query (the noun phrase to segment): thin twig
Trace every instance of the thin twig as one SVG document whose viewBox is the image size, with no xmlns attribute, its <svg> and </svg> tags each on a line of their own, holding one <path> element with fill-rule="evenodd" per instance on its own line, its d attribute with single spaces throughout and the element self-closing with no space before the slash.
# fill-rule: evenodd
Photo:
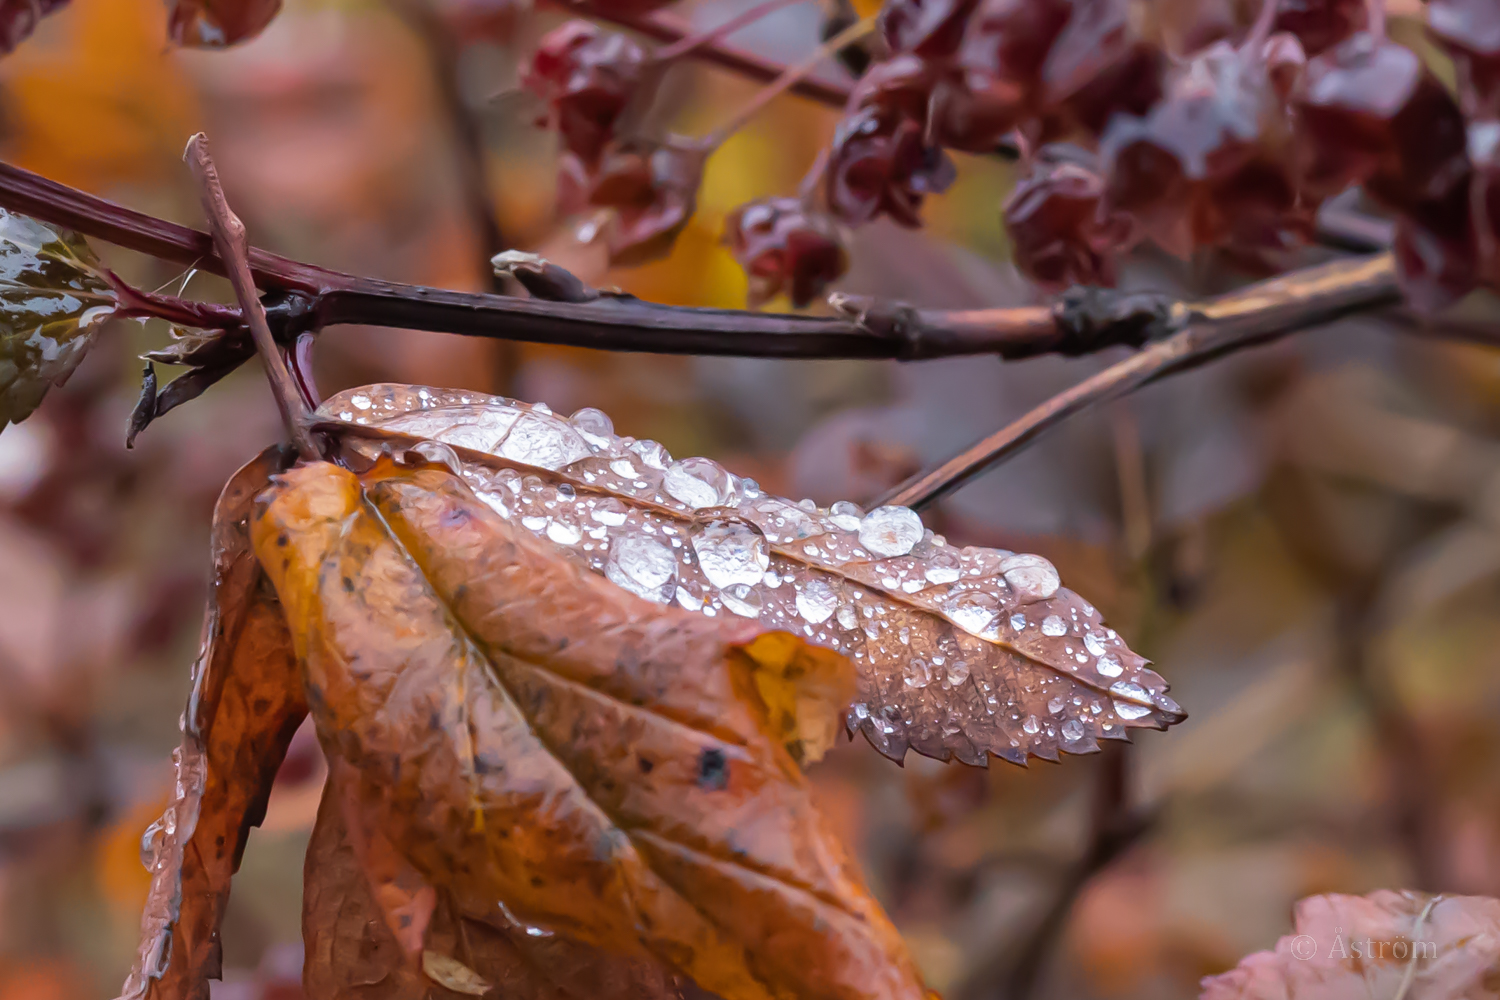
<svg viewBox="0 0 1500 1000">
<path fill-rule="evenodd" d="M 763 0 L 726 21 L 700 34 L 687 36 L 653 53 L 652 58 L 659 62 L 668 62 L 692 52 L 696 48 L 718 44 L 730 35 L 747 26 L 787 7 L 806 2 L 809 0 Z"/>
<path fill-rule="evenodd" d="M 1214 358 L 1272 341 L 1286 335 L 1324 324 L 1355 312 L 1385 307 L 1400 301 L 1393 261 L 1389 253 L 1376 256 L 1340 261 L 1252 285 L 1201 305 L 1184 307 L 1188 322 L 1181 330 L 1057 395 L 942 464 L 917 474 L 875 502 L 920 508 L 930 504 L 982 472 L 1020 452 L 1043 433 L 1083 409 L 1126 394 L 1169 374 L 1192 368 Z"/>
<path fill-rule="evenodd" d="M 271 332 L 252 277 L 248 260 L 248 242 L 244 225 L 227 203 L 216 167 L 210 155 L 205 134 L 197 132 L 188 143 L 183 157 L 199 182 L 201 199 L 213 233 L 213 241 L 221 259 L 228 263 L 227 274 L 266 370 L 287 431 L 302 457 L 307 460 L 319 459 L 321 453 L 310 433 L 311 413 L 288 369 Z"/>
</svg>

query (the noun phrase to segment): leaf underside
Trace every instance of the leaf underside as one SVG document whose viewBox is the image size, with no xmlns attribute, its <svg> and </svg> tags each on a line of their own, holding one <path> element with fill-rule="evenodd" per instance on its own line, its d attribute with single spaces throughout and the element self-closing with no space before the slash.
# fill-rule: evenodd
<svg viewBox="0 0 1500 1000">
<path fill-rule="evenodd" d="M 949 546 L 903 507 L 864 512 L 844 503 L 825 510 L 772 497 L 706 459 L 673 460 L 658 443 L 615 436 L 607 416 L 593 409 L 562 419 L 546 408 L 482 394 L 385 383 L 337 394 L 319 408 L 325 425 L 341 431 L 347 453 L 367 458 L 422 438 L 452 446 L 451 461 L 472 489 L 501 517 L 639 597 L 711 617 L 753 620 L 765 628 L 784 629 L 849 657 L 856 666 L 859 690 L 846 722 L 898 762 L 909 748 L 934 758 L 983 765 L 991 754 L 1021 764 L 1030 755 L 1056 761 L 1059 752 L 1092 753 L 1101 739 L 1126 739 L 1130 727 L 1164 728 L 1186 717 L 1167 694 L 1167 684 L 1104 623 L 1096 608 L 1060 585 L 1055 569 L 1041 557 L 983 548 Z"/>
</svg>

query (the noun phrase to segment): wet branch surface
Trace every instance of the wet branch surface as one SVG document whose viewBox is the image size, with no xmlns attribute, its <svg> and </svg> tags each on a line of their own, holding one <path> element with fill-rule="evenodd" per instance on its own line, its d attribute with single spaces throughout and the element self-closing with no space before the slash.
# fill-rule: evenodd
<svg viewBox="0 0 1500 1000">
<path fill-rule="evenodd" d="M 949 460 L 913 476 L 876 502 L 922 508 L 1024 449 L 1046 431 L 1086 408 L 1127 394 L 1168 375 L 1194 368 L 1224 355 L 1253 347 L 1356 313 L 1392 305 L 1400 301 L 1394 263 L 1389 253 L 1314 267 L 1253 285 L 1189 309 L 1186 324 L 1177 332 L 1055 396 Z"/>
</svg>

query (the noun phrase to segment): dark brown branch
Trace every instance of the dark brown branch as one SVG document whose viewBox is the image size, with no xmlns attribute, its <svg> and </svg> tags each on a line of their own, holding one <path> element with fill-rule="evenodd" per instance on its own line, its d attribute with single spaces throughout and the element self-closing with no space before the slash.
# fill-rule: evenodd
<svg viewBox="0 0 1500 1000">
<path fill-rule="evenodd" d="M 199 183 L 202 203 L 213 233 L 213 241 L 221 259 L 227 263 L 227 277 L 234 289 L 243 316 L 267 371 L 272 389 L 289 435 L 303 458 L 311 461 L 320 457 L 320 451 L 310 434 L 311 413 L 288 369 L 271 332 L 253 280 L 247 255 L 248 243 L 244 225 L 227 204 L 217 170 L 208 150 L 206 135 L 198 133 L 189 140 L 184 157 Z"/>
<path fill-rule="evenodd" d="M 1159 333 L 1168 308 L 1163 298 L 1101 291 L 1082 292 L 1053 307 L 948 311 L 913 309 L 900 304 L 844 299 L 842 318 L 656 305 L 625 296 L 603 295 L 586 302 L 556 302 L 429 288 L 345 274 L 250 248 L 247 255 L 253 279 L 263 289 L 290 294 L 276 311 L 283 341 L 305 331 L 345 322 L 622 351 L 791 358 L 887 358 L 909 360 L 961 355 L 993 354 L 1012 359 L 1047 353 L 1082 354 L 1116 344 L 1138 346 Z M 0 162 L 0 207 L 161 258 L 225 274 L 224 264 L 207 234 L 131 210 Z"/>
<path fill-rule="evenodd" d="M 902 483 L 876 502 L 922 508 L 981 473 L 1021 451 L 1046 431 L 1084 408 L 1128 393 L 1166 375 L 1192 368 L 1225 354 L 1249 348 L 1362 311 L 1391 305 L 1401 300 L 1391 254 L 1340 261 L 1252 285 L 1196 307 L 1184 307 L 1184 328 L 1063 392 L 953 458 Z"/>
</svg>

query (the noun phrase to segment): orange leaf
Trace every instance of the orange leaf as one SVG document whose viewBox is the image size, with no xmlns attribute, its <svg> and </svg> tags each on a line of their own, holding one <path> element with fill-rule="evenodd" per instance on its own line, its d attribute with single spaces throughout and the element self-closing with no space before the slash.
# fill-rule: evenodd
<svg viewBox="0 0 1500 1000">
<path fill-rule="evenodd" d="M 329 463 L 300 467 L 278 479 L 256 508 L 254 546 L 286 609 L 324 750 L 357 770 L 360 812 L 367 827 L 383 832 L 462 917 L 484 920 L 502 903 L 524 923 L 629 957 L 661 960 L 727 1000 L 817 996 L 834 1000 L 920 1000 L 925 994 L 903 943 L 813 806 L 805 777 L 767 722 L 744 647 L 762 631 L 752 621 L 715 619 L 653 604 L 583 569 L 486 505 L 447 469 L 404 470 L 386 461 L 361 479 Z"/>
<path fill-rule="evenodd" d="M 149 830 L 142 849 L 149 848 L 151 885 L 142 920 L 142 937 L 136 961 L 121 993 L 127 1000 L 208 1000 L 208 979 L 220 976 L 219 927 L 228 897 L 230 877 L 238 866 L 249 830 L 262 819 L 274 777 L 293 735 L 307 711 L 284 617 L 250 549 L 248 517 L 253 497 L 265 487 L 272 473 L 285 466 L 288 453 L 272 447 L 235 473 L 216 505 L 212 541 L 214 581 L 191 692 L 185 712 L 182 744 L 174 754 L 177 770 L 175 796 L 160 821 Z"/>
</svg>

